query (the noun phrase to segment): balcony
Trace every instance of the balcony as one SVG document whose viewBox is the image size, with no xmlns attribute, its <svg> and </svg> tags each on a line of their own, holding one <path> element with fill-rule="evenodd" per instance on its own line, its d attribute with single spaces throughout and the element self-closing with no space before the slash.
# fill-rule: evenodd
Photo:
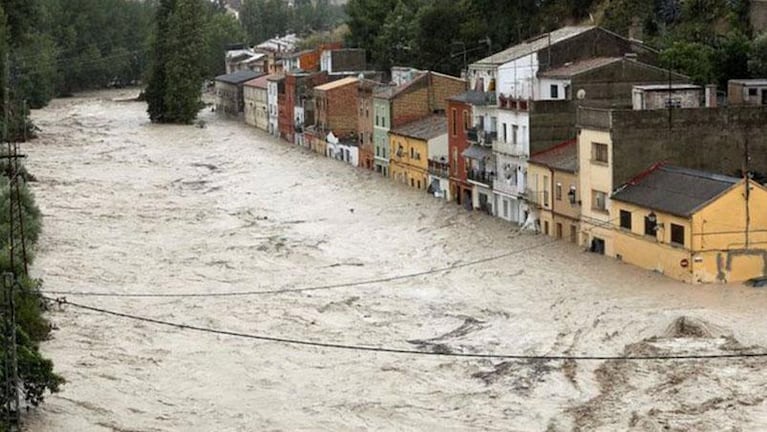
<svg viewBox="0 0 767 432">
<path fill-rule="evenodd" d="M 511 196 L 517 196 L 522 194 L 522 192 L 515 182 L 513 182 L 505 178 L 495 178 L 493 181 L 493 189 L 501 193 Z"/>
<path fill-rule="evenodd" d="M 485 131 L 479 128 L 475 127 L 473 128 L 469 128 L 466 132 L 468 142 L 479 144 L 485 146 L 492 146 L 493 141 L 497 139 L 497 131 Z"/>
<path fill-rule="evenodd" d="M 547 190 L 540 191 L 527 188 L 529 189 L 525 189 L 524 197 L 526 198 L 527 202 L 534 205 L 538 208 L 548 208 L 549 196 L 549 191 Z"/>
<path fill-rule="evenodd" d="M 519 99 L 512 96 L 500 93 L 498 97 L 498 105 L 500 109 L 517 111 L 521 111 L 525 112 L 529 110 L 530 104 L 529 100 L 525 99 Z"/>
<path fill-rule="evenodd" d="M 449 178 L 449 164 L 442 162 L 430 160 L 428 162 L 428 172 L 432 175 L 446 179 Z"/>
<path fill-rule="evenodd" d="M 494 173 L 481 170 L 469 170 L 467 173 L 467 179 L 470 181 L 481 184 L 489 188 L 492 184 L 495 177 Z"/>
</svg>

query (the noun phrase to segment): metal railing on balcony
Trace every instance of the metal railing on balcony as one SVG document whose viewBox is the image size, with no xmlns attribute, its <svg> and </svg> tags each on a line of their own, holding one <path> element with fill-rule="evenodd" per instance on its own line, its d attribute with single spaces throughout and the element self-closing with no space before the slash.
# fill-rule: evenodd
<svg viewBox="0 0 767 432">
<path fill-rule="evenodd" d="M 469 170 L 467 173 L 467 178 L 470 180 L 487 185 L 489 187 L 492 183 L 495 177 L 495 173 L 479 170 Z"/>
<path fill-rule="evenodd" d="M 475 128 L 469 128 L 466 132 L 468 142 L 479 144 L 485 146 L 492 146 L 493 141 L 497 140 L 498 135 L 497 131 L 485 131 L 479 128 L 473 127 Z"/>
<path fill-rule="evenodd" d="M 428 169 L 429 173 L 435 176 L 445 178 L 449 178 L 449 164 L 442 162 L 435 161 L 429 160 Z"/>
</svg>

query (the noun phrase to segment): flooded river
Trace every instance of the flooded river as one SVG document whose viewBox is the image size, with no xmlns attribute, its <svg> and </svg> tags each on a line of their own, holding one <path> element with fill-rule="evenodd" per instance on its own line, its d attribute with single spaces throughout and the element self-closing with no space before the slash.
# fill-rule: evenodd
<svg viewBox="0 0 767 432">
<path fill-rule="evenodd" d="M 44 230 L 34 269 L 48 291 L 167 294 L 272 291 L 384 278 L 455 266 L 454 270 L 371 284 L 310 291 L 224 297 L 92 297 L 66 295 L 70 301 L 149 318 L 235 332 L 333 343 L 443 352 L 536 355 L 622 355 L 717 354 L 767 350 L 766 292 L 739 286 L 687 286 L 538 235 L 517 233 L 513 226 L 483 214 L 471 213 L 367 172 L 303 151 L 244 125 L 202 113 L 208 127 L 149 125 L 144 104 L 114 100 L 136 95 L 125 91 L 90 94 L 56 101 L 33 117 L 42 130 L 40 139 L 25 146 L 30 171 L 40 180 L 32 186 L 44 215 Z M 49 314 L 58 329 L 42 347 L 68 382 L 60 392 L 26 417 L 26 428 L 32 432 L 279 431 L 686 431 L 767 430 L 767 360 L 759 359 L 648 361 L 513 361 L 399 354 L 292 345 L 197 332 L 105 315 L 64 305 Z M 513 251 L 519 253 L 473 265 L 464 264 Z"/>
</svg>

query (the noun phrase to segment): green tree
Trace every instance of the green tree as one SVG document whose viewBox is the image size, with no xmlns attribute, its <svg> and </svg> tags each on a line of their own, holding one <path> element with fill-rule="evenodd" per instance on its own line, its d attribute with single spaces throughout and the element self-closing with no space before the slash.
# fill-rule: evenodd
<svg viewBox="0 0 767 432">
<path fill-rule="evenodd" d="M 748 70 L 752 76 L 762 78 L 767 77 L 767 32 L 765 32 L 756 37 L 752 43 L 750 57 L 748 61 Z"/>
<path fill-rule="evenodd" d="M 710 83 L 715 79 L 714 68 L 712 61 L 714 53 L 714 49 L 702 43 L 690 42 L 676 42 L 669 48 L 662 51 L 660 58 L 663 66 L 672 70 L 688 75 L 696 84 L 703 85 Z"/>
<path fill-rule="evenodd" d="M 201 53 L 205 51 L 205 44 L 204 35 L 200 31 L 205 25 L 205 20 L 202 0 L 177 0 L 176 6 L 169 20 L 168 40 L 173 48 L 168 57 L 166 68 L 163 121 L 173 123 L 187 124 L 192 122 L 196 117 L 202 105 L 201 100 L 202 84 L 204 71 Z"/>
<path fill-rule="evenodd" d="M 736 31 L 732 31 L 720 39 L 715 45 L 712 60 L 714 71 L 715 81 L 720 88 L 726 88 L 728 79 L 745 78 L 749 78 L 748 61 L 751 49 L 751 44 L 748 38 L 743 34 Z"/>
<path fill-rule="evenodd" d="M 244 0 L 240 12 L 240 20 L 251 44 L 257 44 L 275 36 L 285 34 L 289 25 L 289 12 L 286 3 L 281 0 Z"/>
<path fill-rule="evenodd" d="M 245 33 L 236 18 L 225 12 L 220 12 L 214 11 L 207 19 L 205 34 L 205 59 L 204 76 L 210 78 L 225 73 L 225 64 L 224 55 L 226 46 L 234 43 L 243 42 L 246 38 Z"/>
<path fill-rule="evenodd" d="M 148 114 L 152 122 L 165 122 L 165 100 L 167 77 L 167 65 L 172 47 L 169 40 L 170 19 L 176 4 L 176 0 L 160 0 L 156 16 L 156 29 L 152 38 L 151 61 L 148 73 L 147 84 L 145 92 L 145 96 L 148 106 Z"/>
<path fill-rule="evenodd" d="M 418 31 L 417 13 L 404 0 L 399 0 L 393 11 L 387 16 L 371 50 L 371 56 L 374 63 L 379 67 L 387 71 L 394 65 L 409 65 L 417 49 L 416 38 Z"/>
</svg>

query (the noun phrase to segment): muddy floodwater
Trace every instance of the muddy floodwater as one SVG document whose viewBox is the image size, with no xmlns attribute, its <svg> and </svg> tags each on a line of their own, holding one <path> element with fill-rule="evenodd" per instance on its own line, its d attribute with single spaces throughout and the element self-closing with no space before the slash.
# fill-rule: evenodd
<svg viewBox="0 0 767 432">
<path fill-rule="evenodd" d="M 371 173 L 304 151 L 244 125 L 202 112 L 207 127 L 149 125 L 143 103 L 117 101 L 136 94 L 123 90 L 58 100 L 33 116 L 42 131 L 38 140 L 24 146 L 28 167 L 38 180 L 32 186 L 44 216 L 44 230 L 33 271 L 48 291 L 131 293 L 217 293 L 290 289 L 389 277 L 461 264 L 513 251 L 522 251 L 501 259 L 408 279 L 316 291 L 224 297 L 90 297 L 67 294 L 70 301 L 149 318 L 243 333 L 334 343 L 457 353 L 612 356 L 710 354 L 767 351 L 767 291 L 737 286 L 687 286 L 539 235 L 518 233 L 512 225 L 414 191 Z M 281 431 L 767 431 L 767 360 L 761 358 L 658 361 L 522 361 L 424 356 L 300 346 L 196 332 L 105 315 L 64 305 L 48 315 L 57 328 L 43 349 L 67 381 L 60 392 L 24 418 L 31 432 Z"/>
</svg>

